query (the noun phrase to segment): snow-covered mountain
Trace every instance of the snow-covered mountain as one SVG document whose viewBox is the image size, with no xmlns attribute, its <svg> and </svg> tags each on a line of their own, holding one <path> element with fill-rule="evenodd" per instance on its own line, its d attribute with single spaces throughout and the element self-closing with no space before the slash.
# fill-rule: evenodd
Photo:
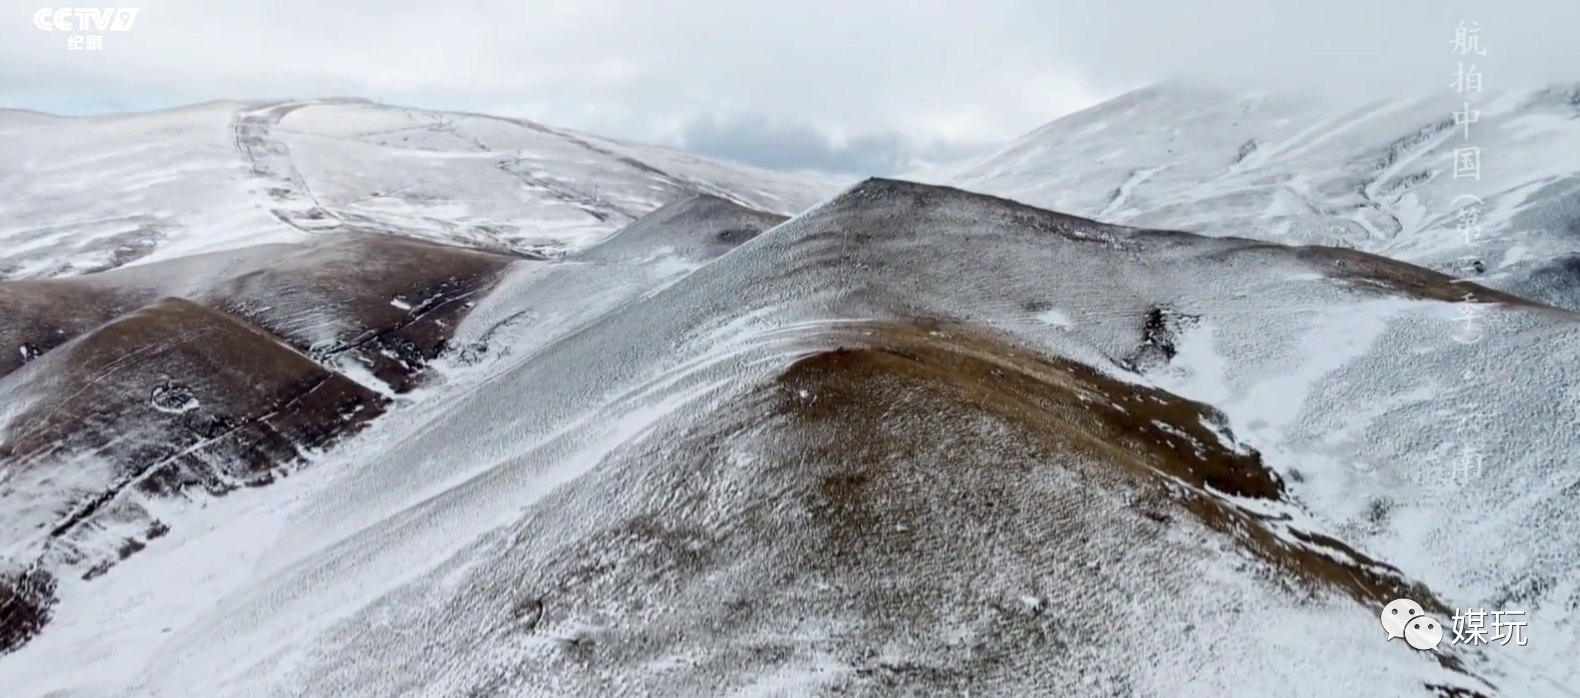
<svg viewBox="0 0 1580 698">
<path fill-rule="evenodd" d="M 270 242 L 298 242 L 315 233 L 368 231 L 453 242 L 519 253 L 557 253 L 596 241 L 660 205 L 701 193 L 776 212 L 793 213 L 834 192 L 841 183 L 810 174 L 785 174 L 718 162 L 669 149 L 624 143 L 517 119 L 388 107 L 354 99 L 257 104 L 213 103 L 166 111 L 83 118 L 58 118 L 30 112 L 0 110 L 0 252 L 0 279 L 58 276 Z"/>
<path fill-rule="evenodd" d="M 1243 93 L 1172 81 L 1136 91 L 1049 124 L 982 160 L 924 175 L 923 179 L 1006 197 L 1045 208 L 1132 225 L 1257 238 L 1286 243 L 1342 246 L 1378 253 L 1573 308 L 1580 308 L 1580 111 L 1580 84 L 1534 92 L 1454 90 L 1445 83 L 1421 94 L 1368 103 L 1352 104 L 1269 93 Z M 1476 167 L 1456 167 L 1455 152 L 1475 148 Z"/>
<path fill-rule="evenodd" d="M 519 232 L 478 234 L 467 185 L 411 196 L 398 216 L 362 202 L 297 205 L 296 193 L 432 186 L 422 166 L 400 170 L 331 138 L 314 169 L 306 136 L 240 174 L 192 174 L 229 194 L 146 207 L 210 222 L 260 203 L 257 231 L 163 236 L 122 269 L 85 272 L 112 235 L 64 228 L 0 286 L 0 339 L 25 347 L 0 383 L 0 511 L 4 516 L 0 631 L 18 639 L 0 661 L 6 695 L 68 697 L 288 696 L 1267 695 L 1567 696 L 1579 689 L 1580 536 L 1575 312 L 1353 247 L 1449 253 L 1416 228 L 1354 235 L 1351 248 L 1316 247 L 1294 220 L 1262 221 L 1263 174 L 1235 184 L 1203 175 L 1174 188 L 1217 192 L 1175 199 L 1126 173 L 1117 185 L 1069 148 L 1142 149 L 1145 91 L 1053 125 L 955 176 L 957 182 L 1127 223 L 1099 222 L 960 189 L 872 179 L 833 194 L 823 180 L 760 173 L 576 135 L 610 157 L 571 147 L 542 167 L 625 202 L 664 180 L 628 224 L 540 198 L 487 210 Z M 1377 614 L 1403 595 L 1445 624 L 1466 608 L 1525 611 L 1527 646 L 1442 644 L 1434 654 L 1385 640 Z M 402 113 L 379 106 L 322 104 L 294 110 L 269 132 L 318 112 L 317 135 Z M 1370 159 L 1268 162 L 1316 183 L 1364 178 Z M 74 199 L 27 189 L 0 204 L 48 227 L 47 205 L 69 217 Z M 424 164 L 479 174 L 483 159 L 450 140 Z M 172 458 L 145 443 L 178 450 L 168 487 L 130 488 L 126 478 Z M 251 451 L 217 449 L 202 429 L 220 412 Z M 213 105 L 167 115 L 227 112 L 226 125 L 285 107 Z M 1559 259 L 1562 236 L 1531 234 L 1527 259 Z M 330 398 L 308 410 L 290 402 L 300 386 L 327 386 Z M 1211 161 L 1217 128 L 1202 122 L 1192 164 Z M 421 135 L 452 140 L 457 115 Z"/>
</svg>

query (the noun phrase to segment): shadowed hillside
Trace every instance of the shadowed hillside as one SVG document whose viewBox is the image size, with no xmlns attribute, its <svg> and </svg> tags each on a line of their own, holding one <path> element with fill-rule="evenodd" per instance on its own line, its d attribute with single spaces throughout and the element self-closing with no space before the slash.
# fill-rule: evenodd
<svg viewBox="0 0 1580 698">
<path fill-rule="evenodd" d="M 0 282 L 0 341 L 19 350 L 0 355 L 0 502 L 5 504 L 0 550 L 27 570 L 0 581 L 7 595 L 0 651 L 12 650 L 42 627 L 52 600 L 53 576 L 68 568 L 90 579 L 169 530 L 139 502 L 192 490 L 218 495 L 239 487 L 268 484 L 286 467 L 360 429 L 387 409 L 386 392 L 410 392 L 427 376 L 426 367 L 446 349 L 454 328 L 515 258 L 420 241 L 378 236 L 343 236 L 308 245 L 276 245 L 67 278 Z M 358 368 L 370 386 L 340 372 Z"/>
<path fill-rule="evenodd" d="M 389 236 L 338 236 L 261 269 L 230 278 L 202 294 L 205 303 L 253 322 L 322 362 L 333 366 L 342 360 L 354 361 L 396 392 L 408 392 L 418 385 L 422 369 L 443 351 L 456 325 L 481 296 L 487 293 L 514 257 Z"/>
<path fill-rule="evenodd" d="M 96 328 L 7 379 L 7 391 L 28 405 L 12 418 L 0 458 L 22 466 L 52 457 L 90 453 L 111 463 L 131 466 L 131 472 L 120 472 L 155 490 L 190 484 L 218 485 L 264 472 L 299 445 L 309 448 L 322 444 L 328 436 L 377 415 L 384 401 L 377 393 L 329 371 L 258 328 L 185 299 L 161 300 Z M 149 473 L 139 466 L 171 463 L 171 468 Z M 176 473 L 194 467 L 201 473 L 182 477 Z M 221 469 L 216 473 L 202 472 L 210 462 Z"/>
<path fill-rule="evenodd" d="M 0 281 L 0 338 L 0 345 L 8 349 L 0 354 L 0 377 L 10 374 L 26 363 L 91 329 L 133 310 L 152 299 L 152 294 L 141 289 L 128 291 L 91 283 L 47 281 Z"/>
</svg>

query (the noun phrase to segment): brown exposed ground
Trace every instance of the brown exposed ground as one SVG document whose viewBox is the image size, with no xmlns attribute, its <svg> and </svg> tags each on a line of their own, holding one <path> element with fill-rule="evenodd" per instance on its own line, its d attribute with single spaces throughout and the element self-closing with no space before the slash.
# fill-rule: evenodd
<svg viewBox="0 0 1580 698">
<path fill-rule="evenodd" d="M 48 620 L 54 579 L 63 564 L 87 569 L 85 578 L 96 577 L 167 529 L 134 502 L 137 497 L 156 496 L 192 487 L 215 493 L 272 482 L 282 467 L 363 427 L 387 408 L 388 399 L 335 370 L 343 357 L 360 363 L 397 393 L 417 387 L 476 298 L 490 289 L 514 257 L 405 239 L 362 234 L 220 259 L 183 260 L 61 279 L 0 282 L 0 390 L 11 413 L 0 431 L 0 468 L 27 524 L 45 535 L 38 560 L 16 560 L 30 571 L 0 578 L 0 653 L 18 648 Z M 92 530 L 102 521 L 142 526 L 148 533 L 109 545 L 96 541 Z M 12 529 L 7 544 L 39 534 Z"/>
<path fill-rule="evenodd" d="M 28 372 L 13 376 L 9 387 L 35 401 L 15 417 L 0 444 L 0 462 L 12 462 L 24 468 L 48 457 L 94 453 L 117 465 L 118 475 L 151 491 L 195 483 L 222 492 L 229 483 L 247 483 L 281 462 L 355 429 L 382 412 L 386 400 L 373 391 L 324 368 L 263 330 L 185 299 L 167 298 L 107 323 L 39 360 Z"/>
<path fill-rule="evenodd" d="M 798 361 L 779 379 L 786 386 L 819 396 L 809 405 L 790 400 L 785 406 L 803 417 L 844 420 L 859 425 L 869 415 L 895 416 L 896 405 L 883 403 L 892 392 L 872 390 L 875 384 L 899 381 L 923 392 L 946 391 L 953 402 L 995 415 L 1065 450 L 1071 449 L 1130 471 L 1142 492 L 1136 503 L 1150 516 L 1168 517 L 1166 502 L 1174 502 L 1212 528 L 1235 537 L 1253 553 L 1312 586 L 1337 589 L 1362 602 L 1379 605 L 1408 594 L 1436 612 L 1447 610 L 1428 590 L 1413 587 L 1392 568 L 1319 533 L 1296 530 L 1236 503 L 1233 498 L 1281 502 L 1284 485 L 1252 449 L 1225 443 L 1226 421 L 1214 408 L 1166 392 L 1120 381 L 1074 361 L 1042 356 L 972 328 L 932 321 L 914 324 L 888 323 L 854 331 L 843 349 L 815 354 Z M 860 501 L 865 487 L 881 474 L 860 466 L 824 482 L 832 501 Z M 830 452 L 874 447 L 903 451 L 905 443 L 881 444 L 829 443 Z M 868 430 L 852 429 L 852 439 L 870 437 Z"/>
<path fill-rule="evenodd" d="M 474 300 L 491 289 L 506 266 L 520 258 L 393 236 L 353 235 L 307 250 L 269 268 L 243 274 L 215 287 L 202 298 L 204 302 L 269 330 L 297 348 L 325 362 L 344 355 L 358 361 L 397 392 L 406 392 L 419 385 L 422 369 L 443 351 L 456 326 Z"/>
<path fill-rule="evenodd" d="M 193 270 L 195 260 L 180 260 L 60 279 L 0 281 L 0 377 L 89 330 L 157 299 L 162 278 L 170 288 L 164 295 L 178 295 L 244 319 L 279 336 L 297 349 L 323 360 L 352 356 L 398 392 L 407 392 L 419 383 L 424 366 L 440 354 L 471 301 L 491 289 L 503 270 L 519 257 L 398 237 L 363 234 L 338 236 L 308 245 L 240 273 L 191 288 L 180 280 L 185 276 L 210 276 L 214 269 Z"/>
<path fill-rule="evenodd" d="M 808 352 L 771 379 L 621 454 L 534 505 L 504 545 L 463 588 L 401 600 L 401 605 L 427 604 L 418 616 L 483 631 L 439 634 L 440 656 L 483 656 L 518 632 L 562 639 L 559 651 L 510 659 L 477 677 L 476 692 L 532 693 L 516 681 L 549 693 L 595 693 L 606 676 L 641 670 L 640 690 L 609 694 L 705 695 L 727 693 L 811 661 L 832 685 L 802 695 L 1031 695 L 1100 674 L 1107 695 L 1121 695 L 1137 669 L 1120 660 L 1152 642 L 1193 644 L 1197 637 L 1155 638 L 1150 625 L 1120 628 L 1095 622 L 1169 607 L 1155 598 L 1187 597 L 1183 610 L 1214 597 L 1197 566 L 1226 567 L 1295 603 L 1338 595 L 1377 607 L 1404 594 L 1439 612 L 1443 605 L 1393 569 L 1325 535 L 1292 527 L 1283 484 L 1254 451 L 1235 445 L 1212 407 L 1118 380 L 1075 362 L 1045 356 L 971 326 L 927 320 L 862 324 L 808 338 Z M 438 666 L 397 654 L 387 658 L 415 683 Z M 1266 610 L 1215 606 L 1213 613 L 1259 618 Z M 332 672 L 316 690 L 365 678 Z M 686 661 L 663 672 L 645 671 L 676 656 Z"/>
<path fill-rule="evenodd" d="M 150 300 L 145 292 L 112 288 L 75 279 L 0 281 L 0 379 L 29 361 L 89 330 L 135 309 Z"/>
</svg>

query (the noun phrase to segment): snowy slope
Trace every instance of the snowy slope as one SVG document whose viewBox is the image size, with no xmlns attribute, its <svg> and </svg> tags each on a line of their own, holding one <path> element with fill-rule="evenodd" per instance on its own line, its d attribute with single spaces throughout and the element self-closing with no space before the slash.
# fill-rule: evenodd
<svg viewBox="0 0 1580 698">
<path fill-rule="evenodd" d="M 816 175 L 784 174 L 725 164 L 650 146 L 616 144 L 522 120 L 387 107 L 351 99 L 261 104 L 213 103 L 157 112 L 67 119 L 23 112 L 0 112 L 0 116 L 0 279 L 52 277 L 262 243 L 299 241 L 315 233 L 367 231 L 465 243 L 520 252 L 556 252 L 590 243 L 663 204 L 706 192 L 781 213 L 793 213 L 834 192 L 838 184 Z"/>
<path fill-rule="evenodd" d="M 53 608 L 52 588 L 61 577 L 96 578 L 169 531 L 163 499 L 230 493 L 243 486 L 268 486 L 338 438 L 364 427 L 435 379 L 429 364 L 451 351 L 457 375 L 476 370 L 531 344 L 511 333 L 529 324 L 537 332 L 548 322 L 517 306 L 501 317 L 487 298 L 497 284 L 506 298 L 526 284 L 540 303 L 555 300 L 542 286 L 563 286 L 583 306 L 656 288 L 782 221 L 782 217 L 702 194 L 661 208 L 604 245 L 557 265 L 391 235 L 347 232 L 153 262 L 62 278 L 0 281 L 0 345 L 18 349 L 0 356 L 0 515 L 0 654 L 28 641 Z M 24 623 L 8 594 L 26 588 Z M 457 338 L 458 326 L 475 308 L 477 321 Z"/>
<path fill-rule="evenodd" d="M 1053 122 L 980 161 L 923 176 L 927 179 L 1105 221 L 1299 244 L 1341 245 L 1377 253 L 1579 308 L 1580 208 L 1575 202 L 1580 191 L 1580 87 L 1567 85 L 1529 94 L 1493 91 L 1456 93 L 1447 74 L 1441 86 L 1425 86 L 1422 93 L 1374 103 L 1337 103 L 1278 93 L 1238 93 L 1173 81 L 1145 88 Z M 1478 173 L 1454 171 L 1454 150 L 1479 147 Z M 1476 200 L 1480 199 L 1476 234 L 1467 239 L 1457 216 Z M 1454 113 L 1467 108 L 1477 111 L 1473 124 L 1456 126 Z"/>
<path fill-rule="evenodd" d="M 520 259 L 389 235 L 320 236 L 305 243 L 264 245 L 57 279 L 0 281 L 0 343 L 13 350 L 0 357 L 0 579 L 0 654 L 30 640 L 53 606 L 53 587 L 60 577 L 94 579 L 171 529 L 158 515 L 174 500 L 207 497 L 272 484 L 311 454 L 364 427 L 433 377 L 428 365 L 446 350 L 457 324 Z M 21 601 L 6 599 L 22 588 Z"/>
<path fill-rule="evenodd" d="M 173 532 L 93 582 L 64 581 L 57 624 L 0 664 L 0 678 L 26 696 L 371 695 L 1204 695 L 1566 695 L 1580 567 L 1573 454 L 1575 318 L 1373 257 L 1339 258 L 1251 242 L 1113 227 L 950 190 L 875 179 L 702 265 L 647 263 L 738 226 L 739 213 L 705 202 L 659 212 L 609 256 L 520 265 L 461 327 L 449 378 L 281 488 L 240 493 L 203 511 L 171 514 Z M 1381 637 L 1376 609 L 1410 584 L 1430 606 L 1519 605 L 1530 613 L 1529 647 L 1445 648 L 1442 662 Z M 1470 399 L 1489 416 L 1472 435 L 1498 465 L 1473 480 L 1443 474 L 1443 451 L 1463 440 L 1448 412 Z M 1477 344 L 1455 340 L 1458 291 L 1476 294 L 1488 330 Z"/>
</svg>

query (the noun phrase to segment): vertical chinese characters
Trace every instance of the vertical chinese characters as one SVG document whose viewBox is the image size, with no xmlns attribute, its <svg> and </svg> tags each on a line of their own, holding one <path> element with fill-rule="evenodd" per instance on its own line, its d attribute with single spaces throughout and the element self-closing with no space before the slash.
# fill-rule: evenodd
<svg viewBox="0 0 1580 698">
<path fill-rule="evenodd" d="M 1480 122 L 1481 112 L 1473 103 L 1474 96 L 1482 91 L 1482 74 L 1478 63 L 1459 60 L 1449 85 L 1459 97 L 1460 108 L 1452 112 L 1453 124 L 1461 138 L 1451 154 L 1453 179 L 1481 181 L 1481 148 L 1470 144 L 1473 126 Z M 1485 472 L 1485 455 L 1476 438 L 1478 408 L 1474 404 L 1458 406 L 1459 418 L 1451 427 L 1460 444 L 1451 446 L 1444 452 L 1446 460 L 1444 471 L 1451 485 L 1457 489 L 1472 487 Z M 1456 229 L 1469 253 L 1461 257 L 1461 270 L 1479 274 L 1486 269 L 1476 249 L 1482 242 L 1481 220 L 1483 200 L 1474 194 L 1465 193 L 1455 197 L 1451 204 L 1456 209 L 1454 217 Z M 1478 344 L 1485 337 L 1487 309 L 1471 291 L 1463 294 L 1454 318 L 1453 341 L 1466 345 Z M 1460 20 L 1450 42 L 1453 52 L 1461 57 L 1484 56 L 1487 51 L 1481 43 L 1479 23 Z M 1466 374 L 1467 381 L 1474 376 Z"/>
<path fill-rule="evenodd" d="M 1486 55 L 1486 49 L 1481 45 L 1479 23 L 1461 20 L 1456 28 L 1454 38 L 1450 41 L 1454 52 L 1461 56 Z M 1466 178 L 1480 180 L 1480 147 L 1469 146 L 1453 150 L 1454 179 Z M 1454 81 L 1450 86 L 1459 94 L 1470 92 L 1480 93 L 1482 86 L 1482 76 L 1476 64 L 1472 63 L 1467 67 L 1464 62 L 1459 62 Z M 1480 111 L 1473 109 L 1469 101 L 1464 101 L 1463 110 L 1453 114 L 1456 127 L 1462 127 L 1466 142 L 1470 137 L 1470 126 L 1479 120 Z"/>
</svg>

